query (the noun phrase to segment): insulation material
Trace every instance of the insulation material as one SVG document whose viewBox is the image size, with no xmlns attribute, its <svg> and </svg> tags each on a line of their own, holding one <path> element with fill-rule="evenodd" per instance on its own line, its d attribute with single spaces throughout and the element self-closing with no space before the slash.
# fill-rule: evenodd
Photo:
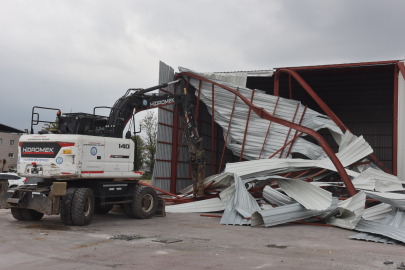
<svg viewBox="0 0 405 270">
<path fill-rule="evenodd" d="M 360 189 L 383 192 L 394 191 L 404 190 L 402 183 L 396 176 L 392 175 L 376 169 L 369 168 L 361 173 L 361 174 L 352 180 L 352 182 L 356 189 Z"/>
<path fill-rule="evenodd" d="M 338 199 L 333 197 L 331 206 L 327 209 L 322 211 L 312 210 L 308 210 L 303 206 L 301 204 L 297 203 L 281 206 L 271 209 L 258 211 L 253 214 L 251 218 L 251 226 L 257 226 L 264 225 L 267 227 L 273 226 L 289 222 L 303 219 L 319 215 L 325 213 L 333 211 L 337 207 Z"/>
<path fill-rule="evenodd" d="M 331 206 L 332 200 L 332 193 L 323 189 L 306 182 L 298 180 L 288 179 L 281 179 L 277 181 L 281 189 L 289 196 L 294 199 L 302 205 L 309 210 L 316 210 L 321 211 L 325 210 Z"/>
<path fill-rule="evenodd" d="M 380 204 L 374 206 L 366 209 L 361 217 L 365 220 L 377 222 L 385 218 L 392 210 L 392 206 L 388 204 L 384 203 L 380 203 Z"/>
<path fill-rule="evenodd" d="M 340 214 L 338 217 L 332 217 L 327 220 L 327 223 L 340 227 L 348 229 L 354 229 L 361 218 L 365 210 L 366 195 L 362 190 L 352 197 L 346 200 L 339 202 L 337 206 Z"/>
<path fill-rule="evenodd" d="M 243 158 L 249 160 L 269 157 L 284 145 L 284 143 L 293 139 L 296 130 L 291 130 L 287 127 L 272 122 L 269 133 L 267 133 L 270 122 L 261 118 L 252 112 L 247 120 L 249 108 L 243 101 L 237 98 L 227 141 L 227 146 L 235 155 L 240 156 L 247 121 L 249 121 L 243 155 Z M 301 125 L 305 126 L 314 130 L 325 128 L 336 134 L 341 134 L 341 131 L 333 121 L 326 116 L 307 108 L 304 115 L 305 107 L 298 101 L 287 99 L 266 94 L 261 91 L 253 90 L 233 84 L 213 79 L 212 81 L 222 84 L 237 91 L 249 100 L 255 105 L 262 108 L 280 118 L 297 123 L 301 121 Z M 214 86 L 214 116 L 215 122 L 219 124 L 223 130 L 225 136 L 227 131 L 235 97 L 234 94 L 224 89 Z M 291 149 L 291 153 L 300 153 L 312 159 L 316 159 L 323 154 L 323 150 L 319 146 L 309 142 L 302 138 L 298 138 Z M 200 99 L 208 107 L 208 111 L 211 115 L 212 107 L 212 84 L 202 81 Z M 190 84 L 198 90 L 200 81 L 190 77 Z M 197 73 L 185 68 L 179 67 L 180 72 L 189 72 L 204 77 L 204 74 Z M 286 157 L 288 150 L 288 146 L 281 156 Z"/>
</svg>

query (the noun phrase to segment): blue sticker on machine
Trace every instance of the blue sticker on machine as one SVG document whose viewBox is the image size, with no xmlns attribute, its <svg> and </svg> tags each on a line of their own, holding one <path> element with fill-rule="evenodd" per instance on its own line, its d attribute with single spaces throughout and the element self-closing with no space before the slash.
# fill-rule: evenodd
<svg viewBox="0 0 405 270">
<path fill-rule="evenodd" d="M 56 163 L 60 165 L 61 164 L 63 163 L 63 158 L 62 157 L 58 157 L 56 160 Z"/>
<path fill-rule="evenodd" d="M 148 103 L 147 100 L 143 100 L 143 105 L 146 106 L 147 106 Z"/>
<path fill-rule="evenodd" d="M 94 157 L 97 153 L 97 148 L 96 147 L 92 147 L 90 151 L 90 152 Z"/>
</svg>

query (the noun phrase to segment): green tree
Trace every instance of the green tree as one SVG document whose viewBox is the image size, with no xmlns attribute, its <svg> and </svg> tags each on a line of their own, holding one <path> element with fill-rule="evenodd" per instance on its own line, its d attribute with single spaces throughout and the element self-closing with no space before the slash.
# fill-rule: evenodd
<svg viewBox="0 0 405 270">
<path fill-rule="evenodd" d="M 137 146 L 137 150 L 136 154 L 137 158 L 137 167 L 139 170 L 143 168 L 145 161 L 145 144 L 142 138 L 139 135 L 133 136 L 131 138 L 134 142 L 134 144 L 136 139 Z"/>
<path fill-rule="evenodd" d="M 145 162 L 150 169 L 151 173 L 153 173 L 154 168 L 156 151 L 157 135 L 157 130 L 158 126 L 157 117 L 155 116 L 153 111 L 148 111 L 146 115 L 141 121 L 140 123 L 142 126 L 143 132 L 144 130 L 146 134 L 145 145 L 145 149 L 146 157 Z"/>
<path fill-rule="evenodd" d="M 58 119 L 57 117 L 54 123 L 45 123 L 42 128 L 41 131 L 43 132 L 47 131 L 45 132 L 56 132 L 58 129 Z"/>
</svg>

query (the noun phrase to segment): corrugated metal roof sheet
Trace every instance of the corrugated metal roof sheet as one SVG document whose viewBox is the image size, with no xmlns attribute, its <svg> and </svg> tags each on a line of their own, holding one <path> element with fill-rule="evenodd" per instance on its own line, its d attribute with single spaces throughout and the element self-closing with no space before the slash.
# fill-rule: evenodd
<svg viewBox="0 0 405 270">
<path fill-rule="evenodd" d="M 340 215 L 337 217 L 332 217 L 327 219 L 327 223 L 340 227 L 348 229 L 354 229 L 361 218 L 365 210 L 366 195 L 362 190 L 352 197 L 346 200 L 339 202 L 337 205 Z"/>
<path fill-rule="evenodd" d="M 273 226 L 289 222 L 303 219 L 319 215 L 323 213 L 333 211 L 337 207 L 338 199 L 333 197 L 331 206 L 327 209 L 322 211 L 312 210 L 307 210 L 305 207 L 298 203 L 291 204 L 277 207 L 272 209 L 266 210 L 258 211 L 253 214 L 251 218 L 251 226 L 258 226 L 263 224 L 267 227 Z"/>
<path fill-rule="evenodd" d="M 284 145 L 287 136 L 290 141 L 294 136 L 296 130 L 292 130 L 289 134 L 289 128 L 275 123 L 272 124 L 269 134 L 267 135 L 269 121 L 261 118 L 253 112 L 247 120 L 249 108 L 243 101 L 237 98 L 231 126 L 228 137 L 227 146 L 235 155 L 240 156 L 247 121 L 249 121 L 243 156 L 247 160 L 258 159 L 265 139 L 267 137 L 261 158 L 267 158 Z M 256 106 L 261 107 L 272 113 L 276 116 L 296 123 L 300 122 L 305 107 L 295 100 L 280 98 L 255 91 L 253 97 L 253 102 Z M 226 135 L 235 97 L 235 95 L 226 90 L 215 86 L 214 95 L 215 102 L 214 111 L 215 122 L 219 124 Z M 322 128 L 327 128 L 341 135 L 341 131 L 331 119 L 307 108 L 301 124 L 314 130 L 318 130 Z M 311 158 L 315 159 L 322 155 L 323 151 L 319 146 L 311 143 L 301 138 L 298 138 L 292 148 L 291 152 L 298 152 Z M 212 105 L 212 84 L 206 82 L 202 82 L 200 99 L 207 107 L 210 114 Z M 252 99 L 253 90 L 222 81 L 212 80 L 236 90 L 248 99 Z M 197 89 L 199 88 L 199 80 L 190 77 L 190 84 Z M 199 76 L 199 73 L 193 71 L 185 68 L 179 67 L 180 72 L 191 72 Z M 284 151 L 284 158 L 287 153 L 289 151 Z"/>
<path fill-rule="evenodd" d="M 349 238 L 353 239 L 369 241 L 377 242 L 387 244 L 391 244 L 395 245 L 398 244 L 399 241 L 394 240 L 390 238 L 384 236 L 368 233 L 366 233 L 362 232 L 364 233 L 359 233 L 355 235 L 349 236 Z"/>
<path fill-rule="evenodd" d="M 358 231 L 372 233 L 385 236 L 405 243 L 405 212 L 395 207 L 394 208 L 387 216 L 387 217 L 380 221 L 379 222 L 367 221 L 363 219 L 358 223 L 355 229 Z"/>
<path fill-rule="evenodd" d="M 391 193 L 382 193 L 376 192 L 366 191 L 367 197 L 369 197 L 391 205 L 399 208 L 403 210 L 405 210 L 405 194 Z"/>
<path fill-rule="evenodd" d="M 296 202 L 291 198 L 274 189 L 269 186 L 266 186 L 263 191 L 263 195 L 264 199 L 268 201 L 269 203 L 274 204 L 279 206 L 291 204 Z"/>
<path fill-rule="evenodd" d="M 361 174 L 352 180 L 352 182 L 356 189 L 362 189 L 374 191 L 375 190 L 381 192 L 395 191 L 404 190 L 402 183 L 396 176 L 386 173 L 382 171 L 370 168 L 361 173 Z"/>
<path fill-rule="evenodd" d="M 242 180 L 239 176 L 235 174 L 234 176 L 235 182 L 235 191 L 232 197 L 229 201 L 224 213 L 221 219 L 220 224 L 234 225 L 243 225 L 250 224 L 250 219 L 244 219 L 246 218 L 250 218 L 253 213 L 257 211 L 261 210 L 255 199 L 253 197 L 247 190 Z"/>
<path fill-rule="evenodd" d="M 384 203 L 380 203 L 380 204 L 370 207 L 366 209 L 365 210 L 362 216 L 363 219 L 365 220 L 377 222 L 385 218 L 392 210 L 392 206 L 388 204 Z"/>
<path fill-rule="evenodd" d="M 277 181 L 280 187 L 287 195 L 291 197 L 304 206 L 307 210 L 316 210 L 321 211 L 325 210 L 331 206 L 332 200 L 332 193 L 326 190 L 310 184 L 306 182 L 299 180 L 285 179 L 281 179 Z"/>
</svg>

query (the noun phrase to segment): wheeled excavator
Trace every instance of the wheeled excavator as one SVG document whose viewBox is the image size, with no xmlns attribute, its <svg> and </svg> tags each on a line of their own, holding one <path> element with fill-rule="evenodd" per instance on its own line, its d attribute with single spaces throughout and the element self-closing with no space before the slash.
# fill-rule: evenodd
<svg viewBox="0 0 405 270">
<path fill-rule="evenodd" d="M 57 108 L 33 106 L 31 120 L 31 134 L 21 136 L 19 142 L 17 172 L 20 176 L 41 178 L 45 180 L 35 185 L 23 185 L 9 189 L 7 180 L 0 183 L 0 208 L 10 208 L 14 218 L 18 220 L 40 220 L 44 214 L 53 215 L 59 213 L 63 224 L 84 226 L 90 224 L 94 213 L 101 214 L 108 213 L 114 205 L 121 205 L 127 215 L 132 218 L 149 218 L 155 215 L 158 207 L 164 207 L 162 199 L 158 197 L 154 189 L 138 184 L 138 180 L 143 175 L 137 166 L 137 144 L 131 138 L 131 131 L 123 132 L 128 124 L 133 127 L 133 134 L 137 133 L 135 129 L 135 114 L 140 111 L 174 104 L 181 117 L 189 150 L 192 173 L 194 197 L 201 197 L 205 194 L 203 186 L 205 163 L 205 155 L 202 146 L 202 139 L 197 129 L 189 93 L 184 78 L 145 89 L 130 89 L 110 107 L 102 106 L 93 108 L 93 114 L 81 113 L 63 113 Z M 57 117 L 55 122 L 42 121 L 39 117 L 38 109 L 55 110 Z M 150 94 L 151 91 L 164 88 L 173 84 L 178 87 L 175 94 Z M 34 133 L 33 127 L 44 122 L 49 123 L 52 128 L 45 132 Z M 96 115 L 95 111 L 100 108 L 110 108 L 109 116 Z"/>
</svg>

